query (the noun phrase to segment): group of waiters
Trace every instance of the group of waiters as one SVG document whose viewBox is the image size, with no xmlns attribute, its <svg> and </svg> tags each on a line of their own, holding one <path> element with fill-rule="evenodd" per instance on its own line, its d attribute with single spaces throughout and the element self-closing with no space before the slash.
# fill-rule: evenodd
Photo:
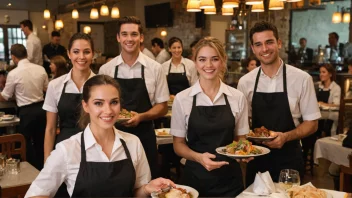
<svg viewBox="0 0 352 198">
<path fill-rule="evenodd" d="M 250 36 L 252 51 L 261 62 L 261 66 L 253 70 L 240 79 L 237 90 L 222 82 L 227 66 L 227 57 L 222 43 L 216 38 L 206 37 L 197 42 L 195 47 L 194 62 L 182 57 L 182 41 L 175 37 L 169 44 L 169 50 L 173 57 L 163 66 L 140 52 L 140 43 L 144 41 L 143 30 L 140 20 L 135 17 L 123 17 L 119 19 L 117 38 L 122 50 L 121 54 L 102 66 L 99 71 L 99 75 L 95 76 L 89 66 L 93 58 L 94 46 L 89 34 L 75 33 L 69 41 L 68 54 L 73 66 L 69 73 L 51 81 L 48 87 L 43 107 L 47 111 L 45 137 L 45 166 L 27 192 L 26 197 L 43 196 L 63 196 L 60 192 L 70 196 L 106 196 L 115 197 L 134 196 L 141 197 L 168 185 L 175 185 L 172 181 L 161 178 L 150 180 L 157 177 L 157 168 L 156 159 L 157 151 L 153 120 L 166 114 L 168 109 L 167 105 L 170 95 L 175 95 L 172 111 L 171 126 L 171 133 L 174 137 L 174 149 L 177 155 L 187 160 L 179 183 L 195 188 L 199 192 L 201 197 L 235 197 L 244 190 L 241 170 L 238 161 L 216 154 L 215 148 L 229 144 L 234 140 L 244 139 L 249 130 L 248 117 L 252 118 L 252 129 L 264 126 L 273 131 L 274 140 L 264 144 L 271 149 L 270 155 L 242 160 L 248 164 L 246 176 L 247 185 L 252 183 L 257 172 L 269 171 L 273 179 L 277 183 L 280 170 L 287 168 L 298 170 L 303 175 L 303 159 L 299 140 L 315 132 L 320 114 L 312 79 L 308 74 L 292 66 L 285 64 L 279 56 L 279 50 L 282 44 L 276 27 L 268 22 L 257 22 L 250 31 Z M 132 112 L 133 116 L 129 121 L 114 125 L 121 107 Z M 13 95 L 6 86 L 0 99 L 7 99 Z M 56 127 L 59 119 L 60 134 L 56 137 Z M 78 121 L 84 124 L 83 129 L 78 126 Z M 58 191 L 62 183 L 67 184 Z M 298 121 L 303 117 L 303 122 Z"/>
</svg>

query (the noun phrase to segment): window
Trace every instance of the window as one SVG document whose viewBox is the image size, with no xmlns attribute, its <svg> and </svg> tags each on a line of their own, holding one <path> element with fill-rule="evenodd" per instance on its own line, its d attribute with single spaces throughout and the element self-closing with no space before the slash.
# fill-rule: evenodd
<svg viewBox="0 0 352 198">
<path fill-rule="evenodd" d="M 24 44 L 22 45 L 26 46 L 26 39 L 24 34 L 21 30 L 20 26 L 16 25 L 1 25 L 0 28 L 0 61 L 4 61 L 9 62 L 11 58 L 10 53 L 10 51 L 11 45 L 16 44 Z"/>
</svg>

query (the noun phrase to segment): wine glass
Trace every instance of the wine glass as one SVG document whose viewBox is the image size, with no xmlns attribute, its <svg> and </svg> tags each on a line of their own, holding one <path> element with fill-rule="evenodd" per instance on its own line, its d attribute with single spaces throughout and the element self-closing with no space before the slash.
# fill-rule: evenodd
<svg viewBox="0 0 352 198">
<path fill-rule="evenodd" d="M 279 183 L 280 187 L 281 187 L 285 190 L 287 190 L 294 186 L 300 186 L 300 179 L 299 172 L 297 170 L 289 169 L 282 169 L 279 176 Z"/>
</svg>

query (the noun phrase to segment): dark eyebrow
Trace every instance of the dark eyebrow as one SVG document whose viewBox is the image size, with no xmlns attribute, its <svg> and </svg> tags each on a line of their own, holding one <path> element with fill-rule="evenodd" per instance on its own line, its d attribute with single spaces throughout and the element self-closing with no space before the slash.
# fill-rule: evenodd
<svg viewBox="0 0 352 198">
<path fill-rule="evenodd" d="M 119 100 L 119 97 L 115 97 L 117 98 L 113 98 L 110 100 Z"/>
<path fill-rule="evenodd" d="M 93 99 L 93 101 L 104 101 L 104 99 L 98 99 L 100 98 L 96 99 Z"/>
</svg>

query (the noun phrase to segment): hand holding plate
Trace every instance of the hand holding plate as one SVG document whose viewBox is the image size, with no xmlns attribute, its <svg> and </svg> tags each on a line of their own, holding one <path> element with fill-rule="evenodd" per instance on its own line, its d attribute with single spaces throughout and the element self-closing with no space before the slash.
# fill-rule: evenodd
<svg viewBox="0 0 352 198">
<path fill-rule="evenodd" d="M 271 148 L 280 148 L 278 149 L 282 148 L 282 147 L 286 142 L 287 141 L 286 134 L 281 132 L 276 132 L 272 131 L 271 133 L 270 131 L 270 136 L 274 137 L 276 138 L 271 141 L 265 142 L 262 143 L 265 145 Z"/>
<path fill-rule="evenodd" d="M 124 125 L 126 127 L 136 127 L 141 121 L 141 115 L 139 113 L 132 111 L 131 112 L 132 116 L 131 119 L 130 119 L 127 121 L 121 124 Z"/>
</svg>

